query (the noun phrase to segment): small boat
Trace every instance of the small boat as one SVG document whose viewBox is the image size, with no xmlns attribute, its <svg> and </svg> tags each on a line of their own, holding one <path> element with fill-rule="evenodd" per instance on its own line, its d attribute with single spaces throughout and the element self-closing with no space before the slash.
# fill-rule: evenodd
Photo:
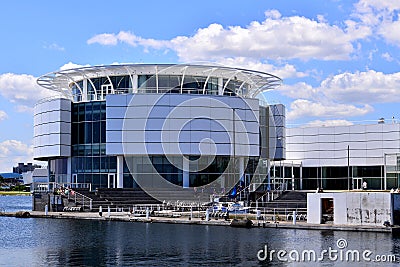
<svg viewBox="0 0 400 267">
<path fill-rule="evenodd" d="M 237 202 L 239 203 L 234 203 L 228 206 L 228 209 L 229 213 L 236 214 L 245 214 L 249 213 L 249 207 L 244 207 L 243 203 Z"/>
<path fill-rule="evenodd" d="M 251 220 L 246 218 L 247 219 L 235 219 L 237 218 L 233 219 L 232 220 L 230 224 L 230 226 L 235 227 L 248 228 L 252 227 L 253 223 Z"/>
</svg>

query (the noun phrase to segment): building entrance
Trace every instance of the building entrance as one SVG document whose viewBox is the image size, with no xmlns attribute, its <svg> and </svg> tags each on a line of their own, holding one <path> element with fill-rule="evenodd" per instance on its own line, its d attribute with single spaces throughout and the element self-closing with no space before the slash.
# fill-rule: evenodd
<svg viewBox="0 0 400 267">
<path fill-rule="evenodd" d="M 116 176 L 113 172 L 113 174 L 108 174 L 108 188 L 116 188 Z"/>
<path fill-rule="evenodd" d="M 353 189 L 357 190 L 361 190 L 362 188 L 363 179 L 361 178 L 353 178 Z"/>
</svg>

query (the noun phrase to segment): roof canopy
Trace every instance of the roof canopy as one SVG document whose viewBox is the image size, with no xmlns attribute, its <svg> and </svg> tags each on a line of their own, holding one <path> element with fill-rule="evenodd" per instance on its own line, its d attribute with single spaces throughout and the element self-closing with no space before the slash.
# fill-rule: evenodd
<svg viewBox="0 0 400 267">
<path fill-rule="evenodd" d="M 81 92 L 86 91 L 79 87 L 79 82 L 86 80 L 91 83 L 93 78 L 106 77 L 111 81 L 109 77 L 128 75 L 133 81 L 135 76 L 137 82 L 137 76 L 144 75 L 150 75 L 157 79 L 159 75 L 176 75 L 181 76 L 182 84 L 186 76 L 199 76 L 206 77 L 207 81 L 211 77 L 216 78 L 220 78 L 225 82 L 221 84 L 222 93 L 230 81 L 236 81 L 240 84 L 248 86 L 246 90 L 237 90 L 236 94 L 245 97 L 255 97 L 261 92 L 273 89 L 281 84 L 281 79 L 271 74 L 262 72 L 237 68 L 205 65 L 177 64 L 179 65 L 167 64 L 127 64 L 123 65 L 114 65 L 85 67 L 58 71 L 46 74 L 38 78 L 37 83 L 43 87 L 61 93 L 64 97 L 72 98 L 73 94 L 73 86 L 78 87 Z M 95 90 L 100 90 L 100 88 L 95 88 Z"/>
</svg>

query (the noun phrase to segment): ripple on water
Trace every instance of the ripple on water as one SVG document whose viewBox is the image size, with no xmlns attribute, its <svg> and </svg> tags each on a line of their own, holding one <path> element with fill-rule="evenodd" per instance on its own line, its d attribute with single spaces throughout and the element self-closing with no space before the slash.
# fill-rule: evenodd
<svg viewBox="0 0 400 267">
<path fill-rule="evenodd" d="M 337 250 L 336 243 L 339 238 L 347 240 L 348 248 L 362 250 L 369 249 L 375 254 L 400 254 L 400 239 L 389 234 L 352 232 L 255 228 L 251 229 L 244 229 L 216 226 L 210 226 L 145 223 L 95 221 L 83 220 L 59 220 L 32 218 L 25 219 L 0 217 L 0 266 L 199 266 L 258 266 L 257 252 L 266 245 L 269 249 L 298 250 L 312 249 L 319 252 L 330 247 Z M 325 261 L 319 265 L 328 266 L 348 266 L 349 263 Z M 268 266 L 287 266 L 289 263 L 281 263 L 275 260 Z M 376 266 L 377 263 L 367 263 L 363 262 L 362 266 Z M 398 264 L 385 264 L 381 266 L 398 266 Z M 360 263 L 355 263 L 351 266 L 361 266 Z M 22 203 L 20 199 L 14 199 L 18 203 Z M 296 263 L 291 266 L 302 266 Z"/>
</svg>

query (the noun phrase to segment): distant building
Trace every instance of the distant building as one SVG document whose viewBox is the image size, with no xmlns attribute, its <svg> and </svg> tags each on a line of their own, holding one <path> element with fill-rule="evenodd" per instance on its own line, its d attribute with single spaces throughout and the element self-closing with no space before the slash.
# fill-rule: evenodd
<svg viewBox="0 0 400 267">
<path fill-rule="evenodd" d="M 49 182 L 48 177 L 48 169 L 46 168 L 36 168 L 35 170 L 23 173 L 22 176 L 23 176 L 24 184 L 39 183 L 45 183 Z"/>
<path fill-rule="evenodd" d="M 0 173 L 0 176 L 3 177 L 3 182 L 5 183 L 14 184 L 19 183 L 23 183 L 23 178 L 21 174 L 15 173 Z"/>
<path fill-rule="evenodd" d="M 32 171 L 36 168 L 41 168 L 41 166 L 36 164 L 34 165 L 31 163 L 23 164 L 25 163 L 18 163 L 18 166 L 14 167 L 13 168 L 13 173 L 16 173 L 21 174 L 27 172 Z"/>
</svg>

